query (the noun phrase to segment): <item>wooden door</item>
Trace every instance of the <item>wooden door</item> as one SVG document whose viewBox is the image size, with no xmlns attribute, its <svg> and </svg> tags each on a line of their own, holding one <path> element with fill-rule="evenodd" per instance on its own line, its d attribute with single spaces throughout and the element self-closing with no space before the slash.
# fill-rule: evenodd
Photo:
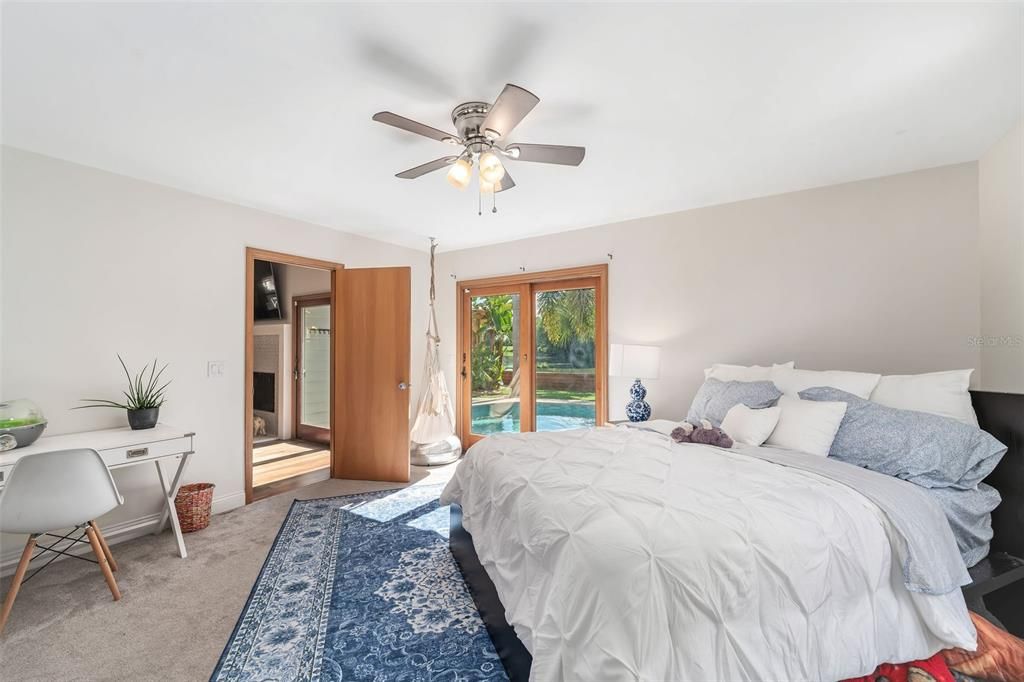
<svg viewBox="0 0 1024 682">
<path fill-rule="evenodd" d="M 405 482 L 410 480 L 409 444 L 411 271 L 409 267 L 345 269 L 338 273 L 339 283 L 334 311 L 335 351 L 334 451 L 332 462 L 332 476 L 336 478 Z"/>
<path fill-rule="evenodd" d="M 491 433 L 533 431 L 533 399 L 532 324 L 532 298 L 529 284 L 518 285 L 476 286 L 462 288 L 460 301 L 462 326 L 461 331 L 461 370 L 460 428 L 464 447 L 468 447 Z"/>
</svg>

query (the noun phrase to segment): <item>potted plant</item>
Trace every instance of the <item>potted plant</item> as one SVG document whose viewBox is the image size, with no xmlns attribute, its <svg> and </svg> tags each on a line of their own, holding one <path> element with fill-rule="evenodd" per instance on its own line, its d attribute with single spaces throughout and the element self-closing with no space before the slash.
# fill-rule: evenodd
<svg viewBox="0 0 1024 682">
<path fill-rule="evenodd" d="M 136 430 L 154 428 L 158 422 L 159 408 L 165 401 L 164 392 L 170 381 L 160 384 L 160 379 L 168 364 L 157 370 L 157 360 L 146 366 L 133 377 L 120 355 L 117 355 L 128 380 L 128 390 L 122 392 L 128 400 L 124 403 L 103 399 L 82 399 L 83 402 L 92 403 L 74 408 L 106 407 L 126 410 L 129 423 L 132 429 Z"/>
</svg>

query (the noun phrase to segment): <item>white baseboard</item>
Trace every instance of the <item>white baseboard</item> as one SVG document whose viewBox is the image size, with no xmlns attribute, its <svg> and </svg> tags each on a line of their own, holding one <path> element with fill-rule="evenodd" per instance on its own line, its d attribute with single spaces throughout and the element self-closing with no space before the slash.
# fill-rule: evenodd
<svg viewBox="0 0 1024 682">
<path fill-rule="evenodd" d="M 238 492 L 227 494 L 219 497 L 215 497 L 212 503 L 211 513 L 215 515 L 223 513 L 241 507 L 245 505 L 245 494 L 243 490 Z"/>
<path fill-rule="evenodd" d="M 136 538 L 152 532 L 160 521 L 162 513 L 158 512 L 108 526 L 101 526 L 102 532 L 110 545 Z M 217 515 L 245 505 L 245 492 L 237 492 L 214 498 L 210 513 Z M 6 576 L 13 573 L 24 549 L 24 539 L 23 535 L 19 545 L 0 555 L 0 575 Z M 73 554 L 90 554 L 91 550 L 88 546 L 79 544 L 67 551 Z M 65 556 L 59 556 L 55 561 L 65 560 Z M 172 536 L 167 542 L 174 544 Z M 186 545 L 189 537 L 185 534 Z"/>
</svg>

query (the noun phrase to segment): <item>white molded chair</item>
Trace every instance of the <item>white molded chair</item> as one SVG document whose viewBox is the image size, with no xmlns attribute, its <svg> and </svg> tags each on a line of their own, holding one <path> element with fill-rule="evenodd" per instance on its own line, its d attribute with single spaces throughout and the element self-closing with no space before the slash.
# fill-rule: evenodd
<svg viewBox="0 0 1024 682">
<path fill-rule="evenodd" d="M 110 473 L 97 451 L 89 449 L 73 449 L 26 456 L 17 461 L 4 488 L 0 492 L 0 533 L 29 534 L 28 539 L 0 613 L 0 633 L 2 633 L 31 560 L 47 552 L 56 554 L 28 577 L 33 577 L 61 554 L 89 561 L 94 560 L 72 554 L 66 551 L 87 537 L 115 601 L 120 599 L 120 592 L 112 572 L 117 570 L 117 565 L 95 519 L 124 503 Z M 32 556 L 37 546 L 37 539 L 43 536 L 57 538 L 56 542 L 46 546 L 38 545 L 39 554 Z M 74 528 L 63 535 L 56 535 L 53 530 Z M 71 543 L 62 548 L 56 546 L 66 541 Z M 81 536 L 73 537 L 80 530 Z"/>
</svg>

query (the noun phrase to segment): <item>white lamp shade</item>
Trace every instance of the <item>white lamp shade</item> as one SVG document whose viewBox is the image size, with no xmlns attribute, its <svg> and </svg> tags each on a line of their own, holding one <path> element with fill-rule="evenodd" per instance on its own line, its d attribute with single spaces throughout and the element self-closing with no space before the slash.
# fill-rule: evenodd
<svg viewBox="0 0 1024 682">
<path fill-rule="evenodd" d="M 643 345 L 619 344 L 611 344 L 609 360 L 609 372 L 611 376 L 621 376 L 639 379 L 657 379 L 659 375 L 660 363 L 660 347 Z"/>
</svg>

